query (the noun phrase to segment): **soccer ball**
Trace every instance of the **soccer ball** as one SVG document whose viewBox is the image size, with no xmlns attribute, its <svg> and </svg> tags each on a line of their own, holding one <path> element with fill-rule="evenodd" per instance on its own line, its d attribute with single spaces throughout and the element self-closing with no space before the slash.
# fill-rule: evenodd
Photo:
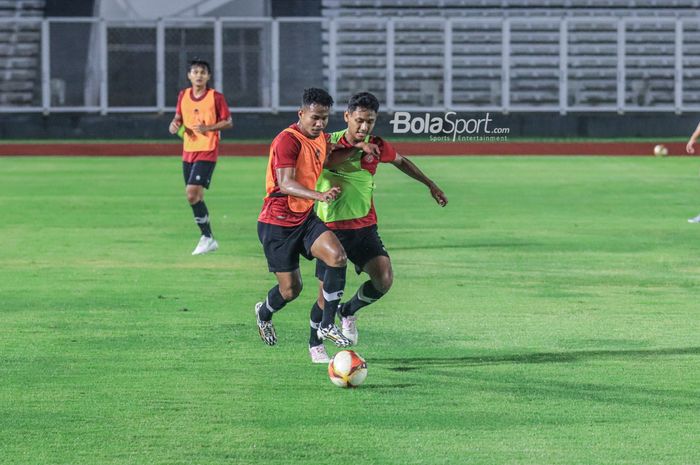
<svg viewBox="0 0 700 465">
<path fill-rule="evenodd" d="M 345 388 L 356 387 L 360 385 L 364 382 L 367 375 L 367 365 L 364 359 L 352 350 L 344 350 L 335 354 L 329 363 L 328 367 L 328 371 L 331 382 L 337 386 Z"/>
<path fill-rule="evenodd" d="M 658 144 L 654 148 L 654 155 L 660 157 L 662 157 L 668 155 L 668 149 L 663 145 Z"/>
</svg>

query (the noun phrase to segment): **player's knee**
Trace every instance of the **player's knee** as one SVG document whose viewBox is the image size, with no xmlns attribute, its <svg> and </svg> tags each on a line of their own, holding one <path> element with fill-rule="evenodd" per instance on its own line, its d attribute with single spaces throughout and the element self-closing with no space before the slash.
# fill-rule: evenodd
<svg viewBox="0 0 700 465">
<path fill-rule="evenodd" d="M 300 294 L 302 290 L 303 286 L 302 282 L 295 282 L 283 287 L 280 285 L 280 293 L 284 299 L 284 300 L 288 302 L 293 300 L 297 298 Z"/>
<path fill-rule="evenodd" d="M 201 200 L 201 196 L 200 192 L 191 189 L 187 189 L 186 194 L 187 200 L 190 205 L 193 205 L 197 203 Z"/>
<path fill-rule="evenodd" d="M 347 256 L 344 249 L 340 248 L 340 249 L 333 251 L 328 258 L 327 265 L 332 267 L 339 268 L 345 267 L 347 264 Z"/>
<path fill-rule="evenodd" d="M 383 270 L 376 278 L 372 280 L 372 284 L 377 290 L 383 294 L 385 294 L 389 291 L 392 286 L 393 282 L 393 274 L 391 270 L 392 269 Z"/>
</svg>

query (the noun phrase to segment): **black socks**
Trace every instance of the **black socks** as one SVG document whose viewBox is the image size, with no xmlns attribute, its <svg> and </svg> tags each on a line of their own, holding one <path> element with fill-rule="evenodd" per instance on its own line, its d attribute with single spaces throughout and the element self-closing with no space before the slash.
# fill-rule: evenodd
<svg viewBox="0 0 700 465">
<path fill-rule="evenodd" d="M 317 302 L 315 302 L 311 310 L 310 315 L 310 328 L 309 347 L 314 347 L 318 345 L 322 344 L 322 340 L 317 336 L 317 329 L 319 328 L 323 315 L 323 310 L 319 306 Z"/>
<path fill-rule="evenodd" d="M 194 214 L 195 220 L 201 231 L 202 235 L 208 237 L 212 237 L 211 225 L 209 221 L 208 210 L 204 201 L 199 201 L 198 203 L 191 205 Z"/>
<path fill-rule="evenodd" d="M 346 279 L 346 267 L 339 268 L 327 266 L 324 275 L 322 290 L 323 294 L 324 302 L 323 316 L 321 322 L 321 327 L 326 328 L 332 325 L 335 320 L 335 315 L 339 304 L 342 297 Z"/>
<path fill-rule="evenodd" d="M 384 294 L 379 291 L 375 288 L 370 279 L 360 286 L 354 296 L 342 306 L 342 316 L 350 316 L 355 314 L 358 310 L 379 300 Z"/>
<path fill-rule="evenodd" d="M 287 303 L 282 296 L 279 290 L 279 286 L 275 285 L 268 293 L 267 298 L 258 312 L 258 316 L 261 321 L 271 321 L 273 313 L 283 308 Z"/>
</svg>

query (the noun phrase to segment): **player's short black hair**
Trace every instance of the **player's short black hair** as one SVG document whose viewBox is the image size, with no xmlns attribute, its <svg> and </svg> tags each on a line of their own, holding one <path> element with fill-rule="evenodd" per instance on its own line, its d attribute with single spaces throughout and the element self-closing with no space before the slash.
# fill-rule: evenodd
<svg viewBox="0 0 700 465">
<path fill-rule="evenodd" d="M 378 112 L 379 107 L 380 105 L 378 100 L 372 93 L 366 92 L 360 92 L 351 96 L 348 103 L 347 111 L 351 113 L 357 109 L 357 108 L 361 108 Z"/>
<path fill-rule="evenodd" d="M 302 107 L 308 107 L 314 104 L 331 108 L 335 102 L 328 92 L 323 89 L 317 88 L 306 88 L 303 93 L 302 102 Z"/>
<path fill-rule="evenodd" d="M 212 74 L 210 65 L 207 61 L 197 58 L 192 59 L 187 67 L 189 73 L 191 71 L 193 67 L 201 67 L 205 69 L 206 69 L 208 74 Z"/>
</svg>

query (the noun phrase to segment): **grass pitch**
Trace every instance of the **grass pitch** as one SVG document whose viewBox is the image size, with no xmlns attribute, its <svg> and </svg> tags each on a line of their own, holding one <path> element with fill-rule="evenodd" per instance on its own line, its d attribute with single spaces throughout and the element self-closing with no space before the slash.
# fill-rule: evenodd
<svg viewBox="0 0 700 465">
<path fill-rule="evenodd" d="M 328 380 L 323 366 L 312 366 L 307 355 L 308 311 L 317 291 L 311 262 L 301 264 L 307 288 L 275 318 L 280 343 L 272 348 L 262 345 L 254 325 L 253 306 L 273 284 L 256 235 L 256 219 L 263 195 L 265 158 L 222 158 L 206 198 L 221 250 L 208 256 L 190 256 L 199 235 L 185 200 L 178 158 L 3 158 L 0 235 L 0 461 L 3 465 L 56 464 L 227 464 L 304 465 L 317 463 L 501 465 L 700 464 L 700 356 L 698 303 L 700 299 L 700 226 L 685 222 L 700 211 L 700 186 L 697 160 L 674 158 L 473 158 L 415 158 L 420 167 L 441 185 L 451 202 L 444 210 L 436 206 L 425 188 L 388 165 L 379 168 L 376 198 L 382 236 L 395 264 L 395 286 L 383 300 L 359 313 L 360 345 L 355 349 L 368 360 L 369 374 L 365 385 L 353 391 L 336 388 Z M 349 272 L 348 295 L 364 280 Z"/>
</svg>

